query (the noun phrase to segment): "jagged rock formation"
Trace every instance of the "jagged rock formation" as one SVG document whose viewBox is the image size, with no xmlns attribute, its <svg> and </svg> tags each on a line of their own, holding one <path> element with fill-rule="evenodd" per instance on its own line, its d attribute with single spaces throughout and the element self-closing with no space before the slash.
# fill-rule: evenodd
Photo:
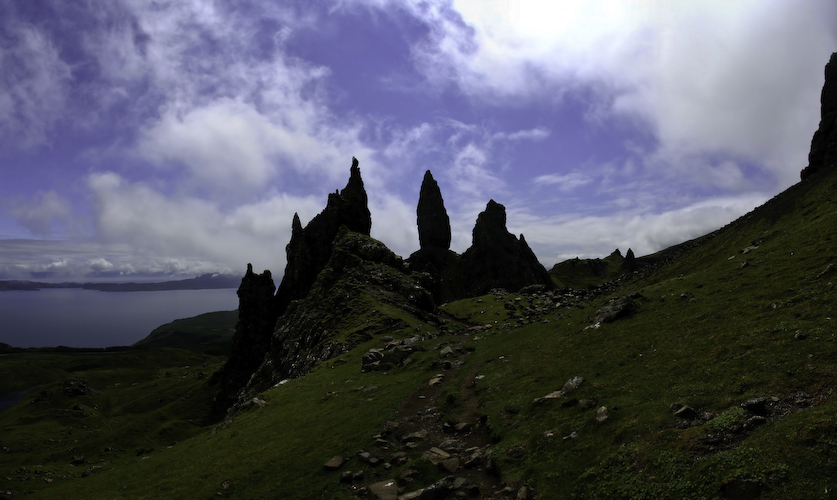
<svg viewBox="0 0 837 500">
<path fill-rule="evenodd" d="M 823 169 L 834 170 L 837 166 L 837 52 L 834 52 L 825 68 L 825 80 L 821 95 L 821 120 L 819 126 L 812 139 L 809 157 L 809 165 L 801 171 L 801 179 L 806 179 L 816 172 Z"/>
<path fill-rule="evenodd" d="M 430 293 L 408 274 L 402 260 L 379 241 L 342 227 L 334 241 L 332 256 L 318 276 L 305 300 L 293 301 L 277 322 L 264 361 L 250 381 L 247 389 L 258 392 L 285 378 L 295 378 L 303 375 L 325 360 L 338 356 L 358 344 L 406 325 L 402 320 L 386 315 L 378 310 L 384 305 L 426 320 L 434 319 L 435 304 Z"/>
<path fill-rule="evenodd" d="M 504 206 L 490 199 L 485 210 L 479 214 L 474 228 L 472 245 L 462 256 L 462 273 L 470 295 L 483 295 L 493 288 L 503 288 L 515 292 L 527 285 L 540 284 L 550 288 L 554 287 L 552 280 L 543 265 L 539 262 L 521 234 L 519 240 L 506 230 L 506 214 Z"/>
<path fill-rule="evenodd" d="M 451 242 L 451 230 L 449 217 L 446 211 L 441 193 L 437 183 L 433 178 L 431 172 L 427 169 L 420 190 L 419 200 L 417 208 L 417 221 L 420 245 L 421 250 L 429 248 L 438 248 L 444 250 L 449 250 Z"/>
<path fill-rule="evenodd" d="M 220 386 L 215 411 L 246 404 L 251 395 L 283 379 L 300 377 L 325 360 L 340 355 L 348 349 L 403 324 L 403 313 L 432 322 L 437 302 L 486 293 L 494 287 L 515 291 L 531 284 L 553 289 L 553 282 L 522 236 L 518 239 L 507 231 L 505 208 L 491 200 L 474 227 L 472 247 L 461 257 L 449 249 L 451 238 L 450 223 L 438 185 L 429 171 L 425 174 L 417 210 L 421 247 L 406 264 L 384 245 L 370 237 L 371 218 L 357 160 L 353 159 L 349 181 L 343 190 L 329 195 L 326 208 L 303 228 L 297 213 L 292 222 L 292 237 L 286 248 L 287 262 L 284 277 L 275 294 L 270 272 L 256 276 L 250 266 L 239 290 L 240 317 L 228 362 L 214 379 Z M 382 307 L 397 314 L 380 312 Z"/>
<path fill-rule="evenodd" d="M 261 274 L 254 274 L 251 264 L 248 264 L 246 273 L 237 292 L 239 299 L 239 319 L 230 346 L 229 358 L 223 369 L 215 375 L 215 381 L 220 383 L 220 389 L 217 397 L 214 411 L 223 412 L 236 396 L 239 389 L 245 385 L 253 372 L 260 366 L 270 345 L 271 334 L 276 322 L 273 306 L 275 286 L 270 271 L 266 270 Z"/>
<path fill-rule="evenodd" d="M 332 243 L 342 225 L 360 234 L 369 235 L 371 228 L 371 217 L 368 207 L 368 201 L 358 165 L 357 159 L 353 158 L 349 181 L 342 191 L 329 194 L 326 208 L 309 222 L 304 230 L 296 213 L 292 223 L 292 237 L 286 248 L 287 262 L 283 279 L 276 294 L 274 319 L 282 315 L 292 300 L 300 299 L 305 297 L 319 274 L 331 257 Z"/>
</svg>

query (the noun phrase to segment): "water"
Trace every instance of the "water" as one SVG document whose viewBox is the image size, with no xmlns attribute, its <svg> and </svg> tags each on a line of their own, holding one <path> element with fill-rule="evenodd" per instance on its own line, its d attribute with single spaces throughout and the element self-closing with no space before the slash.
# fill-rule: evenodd
<svg viewBox="0 0 837 500">
<path fill-rule="evenodd" d="M 47 289 L 33 292 L 21 291 L 0 291 L 0 342 L 16 347 L 52 347 L 61 345 L 71 347 L 105 347 L 130 345 L 144 338 L 155 328 L 176 319 L 191 317 L 207 312 L 236 309 L 239 305 L 235 289 L 191 290 L 143 292 L 104 292 L 76 289 Z"/>
<path fill-rule="evenodd" d="M 0 393 L 0 412 L 4 411 L 22 399 L 25 393 L 31 388 L 21 390 L 4 393 Z"/>
</svg>

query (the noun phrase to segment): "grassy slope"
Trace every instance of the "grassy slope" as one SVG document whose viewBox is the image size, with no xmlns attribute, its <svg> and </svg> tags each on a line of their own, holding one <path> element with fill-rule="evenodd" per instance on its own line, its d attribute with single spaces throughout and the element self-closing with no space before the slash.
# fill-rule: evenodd
<svg viewBox="0 0 837 500">
<path fill-rule="evenodd" d="M 586 289 L 609 281 L 627 272 L 622 267 L 625 258 L 615 252 L 604 259 L 570 259 L 554 265 L 549 271 L 550 276 L 555 284 L 560 288 Z"/>
<path fill-rule="evenodd" d="M 527 326 L 494 329 L 476 336 L 462 378 L 473 368 L 485 377 L 476 382 L 482 411 L 498 442 L 494 455 L 508 483 L 530 485 L 543 498 L 716 498 L 724 484 L 747 478 L 765 485 L 761 498 L 820 498 L 837 483 L 837 423 L 833 418 L 837 405 L 830 393 L 837 370 L 833 309 L 837 272 L 817 277 L 835 259 L 834 242 L 837 214 L 833 205 L 837 176 L 795 187 L 756 213 L 703 240 L 694 251 L 624 292 L 638 291 L 645 297 L 636 316 L 584 331 L 605 299 L 581 309 L 559 310 Z M 212 428 L 171 448 L 157 446 L 147 459 L 128 452 L 105 458 L 104 467 L 86 478 L 45 483 L 38 475 L 31 498 L 206 498 L 220 493 L 226 498 L 350 498 L 333 474 L 322 471 L 322 463 L 335 454 L 349 456 L 366 445 L 401 400 L 430 374 L 427 362 L 435 352 L 422 353 L 419 362 L 388 373 L 359 373 L 362 352 L 380 343 L 372 339 L 345 355 L 346 364 L 324 364 L 307 376 L 265 392 L 266 408 L 256 408 L 213 432 Z M 734 427 L 739 403 L 763 395 L 793 400 L 802 393 L 821 396 L 813 407 L 798 406 L 785 419 L 771 421 L 750 433 L 722 433 Z M 464 320 L 501 325 L 509 321 L 504 301 L 490 296 L 452 303 L 445 309 Z M 574 375 L 588 379 L 571 397 L 609 407 L 609 420 L 599 424 L 593 411 L 559 404 L 532 406 L 532 399 L 556 390 Z M 682 428 L 668 407 L 679 402 L 717 416 L 705 424 Z M 21 466 L 31 467 L 49 457 L 23 452 L 1 455 L 0 481 Z M 519 443 L 527 446 L 524 458 L 513 459 L 504 452 Z M 453 416 L 463 410 L 453 393 L 444 410 Z M 0 484 L 0 489 L 25 490 L 31 486 L 14 481 Z M 727 436 L 729 443 L 709 447 L 708 435 Z M 6 430 L 15 413 L 0 413 L 0 426 Z M 765 242 L 745 255 L 739 252 L 761 237 Z M 797 331 L 807 335 L 806 340 L 794 340 Z M 392 334 L 408 337 L 412 328 Z M 575 430 L 578 439 L 561 440 Z M 357 391 L 361 387 L 377 386 L 372 392 Z"/>
<path fill-rule="evenodd" d="M 226 355 L 238 320 L 238 310 L 232 311 L 222 311 L 206 313 L 190 318 L 179 319 L 161 326 L 152 331 L 148 336 L 136 343 L 132 347 L 145 348 L 171 347 L 197 351 L 215 355 Z"/>
</svg>

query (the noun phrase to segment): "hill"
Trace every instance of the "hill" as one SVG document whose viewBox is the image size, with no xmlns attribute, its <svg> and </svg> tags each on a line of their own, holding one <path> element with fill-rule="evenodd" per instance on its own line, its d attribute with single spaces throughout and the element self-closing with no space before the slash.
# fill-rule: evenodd
<svg viewBox="0 0 837 500">
<path fill-rule="evenodd" d="M 228 355 L 229 346 L 238 317 L 238 310 L 234 311 L 222 311 L 206 313 L 190 318 L 179 319 L 161 326 L 152 331 L 148 336 L 132 345 L 133 348 L 147 349 L 165 347 L 177 348 L 195 351 L 213 355 Z"/>
</svg>

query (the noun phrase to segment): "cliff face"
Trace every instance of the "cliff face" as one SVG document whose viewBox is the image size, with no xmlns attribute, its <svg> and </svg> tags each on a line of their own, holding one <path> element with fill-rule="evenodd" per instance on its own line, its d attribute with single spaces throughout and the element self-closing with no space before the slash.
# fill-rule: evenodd
<svg viewBox="0 0 837 500">
<path fill-rule="evenodd" d="M 506 214 L 504 206 L 490 199 L 485 211 L 479 214 L 474 228 L 472 245 L 462 256 L 462 273 L 470 295 L 483 295 L 493 288 L 503 288 L 513 292 L 529 285 L 540 284 L 550 288 L 554 287 L 552 280 L 543 265 L 539 262 L 522 235 L 519 240 L 506 230 Z"/>
<path fill-rule="evenodd" d="M 286 248 L 287 262 L 283 279 L 277 291 L 274 310 L 275 314 L 274 319 L 282 315 L 292 300 L 304 298 L 331 256 L 332 244 L 342 225 L 355 232 L 369 236 L 371 228 L 371 217 L 368 207 L 368 200 L 359 169 L 357 159 L 353 158 L 349 180 L 343 191 L 329 194 L 326 208 L 311 220 L 303 229 L 296 213 L 292 223 L 292 237 Z"/>
<path fill-rule="evenodd" d="M 808 166 L 802 170 L 800 177 L 804 180 L 818 171 L 826 169 L 833 171 L 837 166 L 837 51 L 831 57 L 825 68 L 825 80 L 821 95 L 821 120 L 819 126 L 812 139 Z"/>
</svg>

